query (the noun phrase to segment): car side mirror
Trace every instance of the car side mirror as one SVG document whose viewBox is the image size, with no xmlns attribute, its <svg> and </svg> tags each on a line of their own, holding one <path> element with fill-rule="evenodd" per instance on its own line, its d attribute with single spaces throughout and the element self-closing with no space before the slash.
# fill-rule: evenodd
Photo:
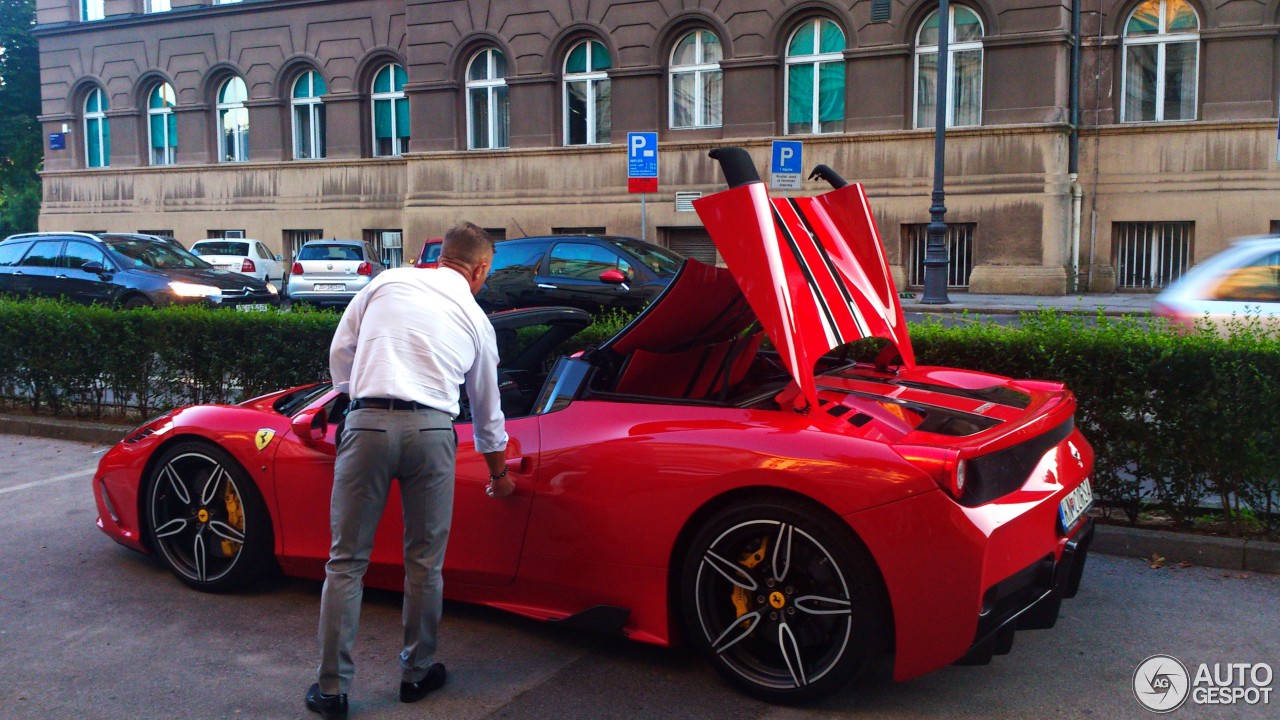
<svg viewBox="0 0 1280 720">
<path fill-rule="evenodd" d="M 276 256 L 275 254 L 275 260 L 278 261 L 283 261 L 283 257 L 281 254 L 277 254 Z"/>
<path fill-rule="evenodd" d="M 601 282 L 613 284 L 624 284 L 627 280 L 626 276 L 620 271 L 616 269 L 611 269 L 605 271 L 600 274 L 599 279 Z"/>
<path fill-rule="evenodd" d="M 103 274 L 107 272 L 106 268 L 102 263 L 95 261 L 91 261 L 83 264 L 79 269 L 97 274 Z"/>
<path fill-rule="evenodd" d="M 327 435 L 328 425 L 327 410 L 323 407 L 304 410 L 294 417 L 291 424 L 293 432 L 306 443 L 315 443 L 323 441 Z"/>
</svg>

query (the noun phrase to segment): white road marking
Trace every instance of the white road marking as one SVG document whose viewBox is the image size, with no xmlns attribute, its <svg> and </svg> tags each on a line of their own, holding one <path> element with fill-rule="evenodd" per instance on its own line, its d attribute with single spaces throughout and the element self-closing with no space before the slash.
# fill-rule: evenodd
<svg viewBox="0 0 1280 720">
<path fill-rule="evenodd" d="M 4 488 L 0 488 L 0 495 L 40 486 L 51 484 L 67 480 L 93 475 L 96 469 L 90 468 L 57 476 L 42 480 L 34 481 L 14 486 Z"/>
</svg>

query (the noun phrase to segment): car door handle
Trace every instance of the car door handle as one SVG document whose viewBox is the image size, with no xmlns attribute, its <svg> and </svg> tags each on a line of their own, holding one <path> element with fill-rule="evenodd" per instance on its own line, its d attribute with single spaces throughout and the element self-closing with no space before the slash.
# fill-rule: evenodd
<svg viewBox="0 0 1280 720">
<path fill-rule="evenodd" d="M 532 465 L 531 458 L 527 457 L 510 458 L 505 461 L 505 466 L 508 471 L 514 472 L 520 474 L 529 474 Z"/>
<path fill-rule="evenodd" d="M 68 276 L 64 274 L 58 274 L 60 275 L 55 275 L 55 279 L 67 279 Z"/>
<path fill-rule="evenodd" d="M 554 290 L 559 288 L 557 286 L 543 283 L 538 283 L 537 286 L 540 289 L 545 289 Z"/>
</svg>

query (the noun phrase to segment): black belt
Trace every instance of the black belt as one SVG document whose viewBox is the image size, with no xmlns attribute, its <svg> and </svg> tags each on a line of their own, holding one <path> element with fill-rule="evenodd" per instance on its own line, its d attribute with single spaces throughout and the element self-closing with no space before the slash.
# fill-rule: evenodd
<svg viewBox="0 0 1280 720">
<path fill-rule="evenodd" d="M 417 402 L 392 398 L 359 398 L 351 402 L 349 410 L 368 409 L 400 410 L 411 411 L 435 410 L 431 407 Z"/>
</svg>

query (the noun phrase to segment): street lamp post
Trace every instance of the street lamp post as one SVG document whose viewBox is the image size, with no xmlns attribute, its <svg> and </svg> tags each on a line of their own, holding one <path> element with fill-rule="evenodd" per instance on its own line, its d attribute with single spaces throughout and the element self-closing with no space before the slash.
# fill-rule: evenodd
<svg viewBox="0 0 1280 720">
<path fill-rule="evenodd" d="M 931 198 L 931 221 L 928 226 L 924 264 L 924 293 L 921 303 L 926 304 L 950 304 L 947 289 L 948 252 L 946 239 L 944 178 L 945 174 L 945 137 L 947 109 L 947 87 L 949 71 L 949 0 L 939 0 L 939 30 L 935 114 L 935 136 L 934 185 Z"/>
</svg>

